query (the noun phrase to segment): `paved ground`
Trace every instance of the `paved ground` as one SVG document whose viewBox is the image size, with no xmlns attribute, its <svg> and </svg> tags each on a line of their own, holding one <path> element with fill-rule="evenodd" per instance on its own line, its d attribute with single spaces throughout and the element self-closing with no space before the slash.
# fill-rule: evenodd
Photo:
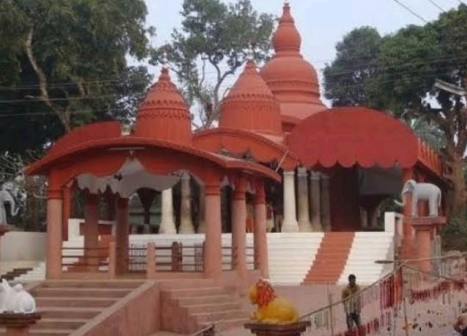
<svg viewBox="0 0 467 336">
<path fill-rule="evenodd" d="M 433 302 L 421 303 L 412 306 L 408 305 L 408 312 L 410 328 L 410 336 L 420 335 L 421 336 L 451 336 L 456 334 L 452 329 L 452 325 L 458 313 L 457 304 L 443 305 L 442 302 L 434 301 Z M 328 305 L 329 299 L 328 293 L 330 293 L 334 301 L 338 301 L 340 298 L 341 287 L 335 286 L 328 286 L 316 285 L 312 286 L 275 287 L 278 295 L 285 298 L 294 304 L 298 309 L 301 315 Z M 404 324 L 401 310 L 400 317 L 396 321 L 395 326 L 395 330 L 385 330 L 380 332 L 380 335 L 406 336 L 406 332 L 402 327 Z M 252 336 L 250 332 L 242 327 L 226 331 L 220 329 L 217 334 L 219 336 Z M 345 329 L 345 315 L 342 307 L 337 306 L 334 313 L 337 321 L 336 334 Z M 376 303 L 372 306 L 367 306 L 362 313 L 362 319 L 379 316 L 379 304 Z M 310 330 L 303 336 L 327 336 L 331 335 L 330 331 L 319 332 Z M 253 308 L 249 303 L 247 298 L 243 298 L 242 303 L 245 310 L 252 312 Z M 176 334 L 166 333 L 157 333 L 150 336 L 182 336 Z M 451 300 L 458 300 L 455 296 Z"/>
</svg>

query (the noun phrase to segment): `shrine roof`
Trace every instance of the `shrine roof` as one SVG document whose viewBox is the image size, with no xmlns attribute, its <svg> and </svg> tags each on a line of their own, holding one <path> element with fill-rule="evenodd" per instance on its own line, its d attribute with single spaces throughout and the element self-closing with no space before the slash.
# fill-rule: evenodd
<svg viewBox="0 0 467 336">
<path fill-rule="evenodd" d="M 275 52 L 273 58 L 264 65 L 260 72 L 261 76 L 267 84 L 281 105 L 281 115 L 292 117 L 296 119 L 302 120 L 311 115 L 326 108 L 320 98 L 320 90 L 317 72 L 313 65 L 306 61 L 300 51 L 302 42 L 301 36 L 292 17 L 290 4 L 286 3 L 283 8 L 283 12 L 276 30 L 273 36 L 272 41 Z"/>
<path fill-rule="evenodd" d="M 408 126 L 388 114 L 363 107 L 340 107 L 327 110 L 309 117 L 299 124 L 290 134 L 287 139 L 290 150 L 297 154 L 301 163 L 307 166 L 320 166 L 328 168 L 337 165 L 348 167 L 356 165 L 366 168 L 376 166 L 387 168 L 398 165 L 404 168 L 410 168 L 419 163 L 439 176 L 441 172 L 441 163 L 437 154 L 419 139 Z"/>
<path fill-rule="evenodd" d="M 71 160 L 76 156 L 82 155 L 94 150 L 111 150 L 115 149 L 122 150 L 135 148 L 139 150 L 154 148 L 170 149 L 176 151 L 192 155 L 194 160 L 204 159 L 209 163 L 228 170 L 238 170 L 245 171 L 263 176 L 280 182 L 280 176 L 272 170 L 266 167 L 256 163 L 234 158 L 228 158 L 194 147 L 190 144 L 157 139 L 150 137 L 140 137 L 135 134 L 127 135 L 121 135 L 121 126 L 119 122 L 104 122 L 92 124 L 78 128 L 62 138 L 54 145 L 46 156 L 38 161 L 29 166 L 26 172 L 29 175 L 47 175 L 55 165 L 66 165 L 67 160 Z"/>
<path fill-rule="evenodd" d="M 193 144 L 198 148 L 214 153 L 223 153 L 237 157 L 244 154 L 248 154 L 257 161 L 263 163 L 268 163 L 273 162 L 280 163 L 282 168 L 289 170 L 293 170 L 296 166 L 298 162 L 297 156 L 289 150 L 289 149 L 283 142 L 282 137 L 276 137 L 259 133 L 244 130 L 224 128 L 217 128 L 195 133 L 193 137 Z"/>
</svg>

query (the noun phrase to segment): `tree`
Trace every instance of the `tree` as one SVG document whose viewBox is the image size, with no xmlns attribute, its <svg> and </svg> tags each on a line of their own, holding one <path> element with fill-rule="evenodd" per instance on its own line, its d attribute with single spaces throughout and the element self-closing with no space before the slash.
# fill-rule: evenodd
<svg viewBox="0 0 467 336">
<path fill-rule="evenodd" d="M 364 91 L 363 99 L 365 105 L 385 111 L 405 120 L 411 125 L 423 125 L 426 139 L 441 138 L 441 153 L 448 169 L 444 177 L 451 182 L 452 196 L 451 213 L 456 216 L 463 213 L 467 206 L 467 195 L 464 175 L 465 161 L 465 154 L 467 146 L 467 111 L 465 107 L 465 98 L 437 88 L 434 85 L 437 79 L 443 80 L 463 88 L 467 86 L 467 28 L 467 5 L 460 5 L 457 9 L 444 13 L 435 21 L 424 26 L 409 26 L 400 30 L 395 34 L 383 37 L 378 54 L 372 62 L 374 66 L 372 74 L 354 86 Z M 334 91 L 331 98 L 338 101 L 348 99 L 342 92 Z M 330 82 L 330 77 L 325 77 L 325 82 Z M 356 95 L 355 102 L 361 97 Z"/>
<path fill-rule="evenodd" d="M 375 75 L 376 67 L 376 63 L 380 50 L 382 42 L 382 38 L 376 29 L 371 27 L 362 27 L 353 30 L 344 36 L 343 40 L 336 45 L 336 58 L 331 64 L 327 64 L 324 70 L 325 86 L 325 97 L 333 100 L 333 106 L 360 106 L 368 104 L 368 99 L 366 91 L 366 86 L 368 79 Z"/>
<path fill-rule="evenodd" d="M 185 0 L 181 14 L 183 18 L 181 31 L 175 29 L 172 35 L 173 41 L 169 44 L 162 46 L 153 52 L 152 64 L 159 64 L 164 61 L 165 52 L 171 68 L 177 75 L 188 101 L 199 108 L 199 124 L 194 120 L 194 125 L 199 128 L 210 128 L 218 118 L 219 110 L 219 104 L 225 92 L 223 86 L 228 78 L 234 74 L 245 63 L 250 43 L 255 50 L 254 55 L 257 61 L 265 60 L 268 56 L 270 51 L 270 42 L 274 21 L 271 15 L 258 13 L 253 9 L 250 0 L 240 0 L 236 3 L 227 5 L 219 0 Z M 214 80 L 209 80 L 210 74 L 214 74 Z"/>
<path fill-rule="evenodd" d="M 149 55 L 148 36 L 153 33 L 153 28 L 145 28 L 146 8 L 144 0 L 1 0 L 0 5 L 0 172 L 0 186 L 6 186 L 12 189 L 22 209 L 28 209 L 12 219 L 12 223 L 26 229 L 37 229 L 36 225 L 44 221 L 45 209 L 41 196 L 46 185 L 44 180 L 38 177 L 25 177 L 23 171 L 25 166 L 42 155 L 52 142 L 73 128 L 90 122 L 109 119 L 128 120 L 133 119 L 138 103 L 152 79 L 145 66 L 128 66 L 127 61 L 128 55 L 142 61 Z M 32 150 L 34 157 L 28 155 Z"/>
<path fill-rule="evenodd" d="M 148 35 L 153 32 L 152 28 L 145 28 L 146 7 L 143 0 L 34 0 L 3 0 L 0 4 L 0 20 L 2 27 L 0 34 L 0 66 L 8 70 L 0 76 L 0 108 L 1 112 L 9 117 L 15 114 L 15 122 L 21 130 L 29 130 L 28 127 L 40 128 L 40 123 L 45 121 L 49 124 L 43 129 L 45 142 L 77 126 L 91 121 L 113 117 L 111 109 L 121 107 L 121 99 L 141 92 L 141 87 L 148 86 L 148 77 L 145 68 L 128 68 L 126 57 L 130 55 L 140 60 L 148 55 Z M 31 116 L 30 120 L 16 116 L 26 113 Z M 43 118 L 52 114 L 53 118 Z"/>
</svg>

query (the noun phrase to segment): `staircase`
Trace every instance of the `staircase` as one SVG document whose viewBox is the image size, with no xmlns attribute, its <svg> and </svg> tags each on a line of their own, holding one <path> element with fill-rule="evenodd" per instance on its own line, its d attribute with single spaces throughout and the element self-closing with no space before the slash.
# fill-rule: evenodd
<svg viewBox="0 0 467 336">
<path fill-rule="evenodd" d="M 249 314 L 241 309 L 241 305 L 236 296 L 229 294 L 222 288 L 216 285 L 212 280 L 202 279 L 197 279 L 186 282 L 182 285 L 176 282 L 168 282 L 162 286 L 161 294 L 162 304 L 162 330 L 184 334 L 192 334 L 208 326 L 215 324 L 218 332 L 241 326 L 249 319 Z"/>
<path fill-rule="evenodd" d="M 31 328 L 30 333 L 33 336 L 67 336 L 82 326 L 142 284 L 142 282 L 128 281 L 82 281 L 47 281 L 34 288 L 31 293 L 35 298 L 38 311 L 42 313 L 42 318 Z"/>
<path fill-rule="evenodd" d="M 33 268 L 16 268 L 6 273 L 1 276 L 1 279 L 4 279 L 8 281 L 11 281 L 18 277 L 27 273 L 33 270 Z"/>
<path fill-rule="evenodd" d="M 325 233 L 314 262 L 311 267 L 302 284 L 336 284 L 340 278 L 344 270 L 354 240 L 355 232 L 328 232 Z"/>
<path fill-rule="evenodd" d="M 392 271 L 385 265 L 376 263 L 377 260 L 394 260 L 394 234 L 390 232 L 357 232 L 353 241 L 352 246 L 343 271 L 337 284 L 347 284 L 349 274 L 356 274 L 358 284 L 368 285 L 372 284 L 385 275 L 385 271 Z"/>
<path fill-rule="evenodd" d="M 27 272 L 13 279 L 15 282 L 24 283 L 36 281 L 42 281 L 44 280 L 46 275 L 46 271 L 45 262 L 40 262 L 36 267 L 32 268 Z"/>
<path fill-rule="evenodd" d="M 302 282 L 314 261 L 321 243 L 323 239 L 324 233 L 320 232 L 307 233 L 302 232 L 296 233 L 274 233 L 268 234 L 268 245 L 269 265 L 270 281 L 275 285 L 298 285 Z"/>
</svg>

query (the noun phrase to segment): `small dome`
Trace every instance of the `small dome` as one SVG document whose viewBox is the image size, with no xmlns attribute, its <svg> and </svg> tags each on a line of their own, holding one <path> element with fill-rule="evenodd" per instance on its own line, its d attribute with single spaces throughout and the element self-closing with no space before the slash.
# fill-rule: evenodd
<svg viewBox="0 0 467 336">
<path fill-rule="evenodd" d="M 318 76 L 314 67 L 304 59 L 300 52 L 301 44 L 301 38 L 291 14 L 290 4 L 286 3 L 283 8 L 283 13 L 276 31 L 273 37 L 273 44 L 275 51 L 274 57 L 261 69 L 260 74 L 271 90 L 281 105 L 285 103 L 296 103 L 317 105 L 324 108 L 325 107 L 320 99 L 320 92 Z"/>
<path fill-rule="evenodd" d="M 248 130 L 266 134 L 281 135 L 280 106 L 269 88 L 257 71 L 254 61 L 249 60 L 246 65 L 244 70 L 227 96 L 222 102 L 220 109 L 220 115 L 219 126 L 225 128 Z"/>
<path fill-rule="evenodd" d="M 300 51 L 301 45 L 302 40 L 300 34 L 295 25 L 295 22 L 291 14 L 291 10 L 290 5 L 286 3 L 283 9 L 283 14 L 279 21 L 279 29 L 274 33 L 272 41 L 276 53 L 294 52 L 296 53 Z"/>
<path fill-rule="evenodd" d="M 138 137 L 154 138 L 161 140 L 188 144 L 192 142 L 191 120 L 188 106 L 184 99 L 171 80 L 167 68 L 163 68 L 159 79 L 150 89 L 138 111 L 134 135 Z"/>
</svg>

